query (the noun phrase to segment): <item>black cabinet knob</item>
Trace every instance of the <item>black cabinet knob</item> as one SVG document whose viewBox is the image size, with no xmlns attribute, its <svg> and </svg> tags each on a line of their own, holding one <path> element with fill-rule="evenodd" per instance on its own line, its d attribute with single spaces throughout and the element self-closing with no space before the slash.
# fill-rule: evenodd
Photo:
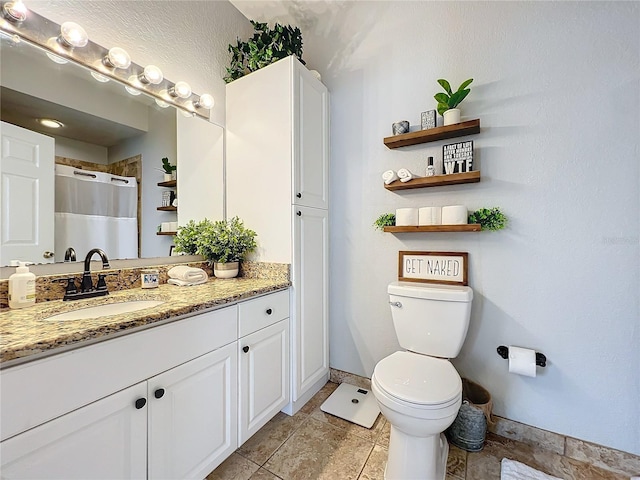
<svg viewBox="0 0 640 480">
<path fill-rule="evenodd" d="M 301 211 L 297 211 L 297 216 L 301 216 L 302 214 L 302 212 Z"/>
<path fill-rule="evenodd" d="M 297 193 L 297 198 L 301 198 L 302 196 L 302 194 L 301 193 Z"/>
<path fill-rule="evenodd" d="M 146 404 L 146 399 L 144 398 L 140 398 L 135 401 L 135 405 L 136 409 L 142 409 Z"/>
<path fill-rule="evenodd" d="M 165 390 L 162 388 L 158 388 L 160 389 L 155 390 L 154 395 L 156 399 L 159 399 L 163 397 L 165 393 Z"/>
<path fill-rule="evenodd" d="M 244 353 L 246 353 L 250 350 L 249 346 L 244 346 L 242 349 Z"/>
<path fill-rule="evenodd" d="M 273 314 L 272 313 L 272 309 L 270 308 L 266 310 L 266 314 L 269 315 Z"/>
</svg>

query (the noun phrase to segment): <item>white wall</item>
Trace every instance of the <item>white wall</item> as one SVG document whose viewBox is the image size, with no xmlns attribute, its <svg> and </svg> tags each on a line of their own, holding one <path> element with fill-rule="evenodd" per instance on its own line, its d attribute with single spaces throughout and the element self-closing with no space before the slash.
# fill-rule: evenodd
<svg viewBox="0 0 640 480">
<path fill-rule="evenodd" d="M 467 251 L 470 259 L 470 284 L 475 292 L 471 325 L 461 356 L 454 361 L 461 374 L 483 384 L 493 395 L 496 414 L 542 428 L 640 454 L 639 206 L 640 4 L 629 2 L 321 2 L 310 4 L 288 3 L 290 14 L 279 19 L 296 22 L 303 28 L 307 65 L 320 71 L 331 92 L 331 367 L 370 377 L 376 362 L 398 348 L 387 303 L 386 285 L 396 278 L 398 250 Z M 441 157 L 442 142 L 389 151 L 381 140 L 391 134 L 391 123 L 403 119 L 419 126 L 421 111 L 435 108 L 436 79 L 445 77 L 457 85 L 473 76 L 471 96 L 462 104 L 464 118 L 481 118 L 482 134 L 473 137 L 482 174 L 482 183 L 392 193 L 384 190 L 380 176 L 384 170 L 406 167 L 421 173 L 429 156 Z M 500 232 L 391 235 L 375 231 L 371 224 L 378 215 L 401 207 L 458 204 L 471 208 L 500 206 L 511 220 L 508 229 Z M 507 374 L 507 363 L 495 353 L 501 343 L 534 348 L 546 354 L 549 362 L 536 379 Z"/>
<path fill-rule="evenodd" d="M 87 143 L 63 137 L 55 137 L 55 155 L 57 156 L 69 158 L 107 165 L 108 163 L 108 148 L 101 146 Z"/>
</svg>

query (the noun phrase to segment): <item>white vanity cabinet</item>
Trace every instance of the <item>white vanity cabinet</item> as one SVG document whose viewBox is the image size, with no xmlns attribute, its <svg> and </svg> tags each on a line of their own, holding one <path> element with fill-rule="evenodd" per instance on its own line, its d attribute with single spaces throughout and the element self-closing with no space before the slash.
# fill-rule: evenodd
<svg viewBox="0 0 640 480">
<path fill-rule="evenodd" d="M 290 396 L 289 333 L 289 291 L 258 298 L 239 305 L 239 339 L 238 344 L 239 366 L 239 394 L 238 431 L 239 446 L 241 445 L 278 413 L 289 402 Z"/>
<path fill-rule="evenodd" d="M 292 55 L 226 85 L 226 149 L 227 215 L 240 217 L 248 227 L 258 232 L 258 248 L 252 260 L 292 264 L 292 292 L 290 305 L 291 363 L 291 401 L 283 410 L 292 415 L 325 384 L 329 375 L 328 318 L 327 298 L 328 294 L 328 187 L 329 137 L 328 90 Z"/>
<path fill-rule="evenodd" d="M 104 478 L 186 478 L 202 479 L 237 448 L 237 306 L 232 306 L 3 370 L 0 374 L 2 403 L 2 441 L 0 451 L 2 478 L 28 479 L 43 478 L 85 479 Z"/>
</svg>

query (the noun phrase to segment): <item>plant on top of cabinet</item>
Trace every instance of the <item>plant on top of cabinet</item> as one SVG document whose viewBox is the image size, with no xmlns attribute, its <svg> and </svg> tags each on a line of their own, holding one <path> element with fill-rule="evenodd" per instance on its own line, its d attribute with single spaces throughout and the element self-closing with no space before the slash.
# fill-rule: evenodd
<svg viewBox="0 0 640 480">
<path fill-rule="evenodd" d="M 444 79 L 438 79 L 437 81 L 442 87 L 446 93 L 441 92 L 436 94 L 433 98 L 438 102 L 437 109 L 439 114 L 443 116 L 445 126 L 460 123 L 460 111 L 457 107 L 467 96 L 470 92 L 468 86 L 472 83 L 473 79 L 471 78 L 462 83 L 457 90 L 458 91 L 453 92 L 449 82 Z"/>
<path fill-rule="evenodd" d="M 255 32 L 252 38 L 243 43 L 238 37 L 236 46 L 229 44 L 228 50 L 232 55 L 230 66 L 226 68 L 227 74 L 224 78 L 225 83 L 229 83 L 245 75 L 291 55 L 296 55 L 302 64 L 306 64 L 302 59 L 302 33 L 298 27 L 284 26 L 276 23 L 271 30 L 267 23 L 261 23 L 251 20 Z"/>
<path fill-rule="evenodd" d="M 183 227 L 179 227 L 174 242 L 177 251 L 192 254 L 202 255 L 213 267 L 215 276 L 219 278 L 232 278 L 238 275 L 239 262 L 243 260 L 247 254 L 256 248 L 256 232 L 245 227 L 242 221 L 237 217 L 227 220 L 213 221 L 205 219 L 197 223 L 191 220 Z"/>
<path fill-rule="evenodd" d="M 490 209 L 482 208 L 470 213 L 468 219 L 469 224 L 480 224 L 482 230 L 500 230 L 506 227 L 507 222 L 507 218 L 504 214 L 498 207 L 495 207 Z"/>
<path fill-rule="evenodd" d="M 394 213 L 384 213 L 377 218 L 374 223 L 375 228 L 379 230 L 384 231 L 384 227 L 395 226 L 396 221 L 396 217 Z"/>
</svg>

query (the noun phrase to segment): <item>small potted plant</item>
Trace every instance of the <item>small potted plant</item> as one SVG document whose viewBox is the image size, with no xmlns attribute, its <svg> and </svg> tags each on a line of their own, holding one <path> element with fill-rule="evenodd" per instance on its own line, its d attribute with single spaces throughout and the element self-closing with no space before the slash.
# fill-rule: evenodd
<svg viewBox="0 0 640 480">
<path fill-rule="evenodd" d="M 384 231 L 384 227 L 395 226 L 396 220 L 396 215 L 393 213 L 386 213 L 381 215 L 375 220 L 374 224 L 375 228 Z"/>
<path fill-rule="evenodd" d="M 445 93 L 441 92 L 436 94 L 433 98 L 438 102 L 437 107 L 438 113 L 443 116 L 445 126 L 460 123 L 460 109 L 456 108 L 467 96 L 470 92 L 468 86 L 472 83 L 473 79 L 471 78 L 461 84 L 457 91 L 453 92 L 449 82 L 444 79 L 438 79 L 437 81 L 445 91 Z"/>
<path fill-rule="evenodd" d="M 256 249 L 256 232 L 245 227 L 243 223 L 237 216 L 228 220 L 212 221 L 207 219 L 197 222 L 190 220 L 185 226 L 179 227 L 174 239 L 175 249 L 181 253 L 202 255 L 212 265 L 216 278 L 232 278 L 237 276 L 239 269 L 239 262 L 245 259 L 246 254 Z"/>
<path fill-rule="evenodd" d="M 302 64 L 306 64 L 302 59 L 302 33 L 298 27 L 284 26 L 276 23 L 272 29 L 266 24 L 251 20 L 255 32 L 252 38 L 244 42 L 237 38 L 236 45 L 229 44 L 228 49 L 232 56 L 224 81 L 229 83 L 245 75 L 291 55 L 296 55 Z"/>
<path fill-rule="evenodd" d="M 507 216 L 497 207 L 492 208 L 481 208 L 469 214 L 468 219 L 468 224 L 481 224 L 481 230 L 500 230 L 506 227 L 507 221 Z"/>
<path fill-rule="evenodd" d="M 170 164 L 168 157 L 162 157 L 162 169 L 164 173 L 164 181 L 176 180 L 176 172 L 177 166 Z"/>
</svg>

